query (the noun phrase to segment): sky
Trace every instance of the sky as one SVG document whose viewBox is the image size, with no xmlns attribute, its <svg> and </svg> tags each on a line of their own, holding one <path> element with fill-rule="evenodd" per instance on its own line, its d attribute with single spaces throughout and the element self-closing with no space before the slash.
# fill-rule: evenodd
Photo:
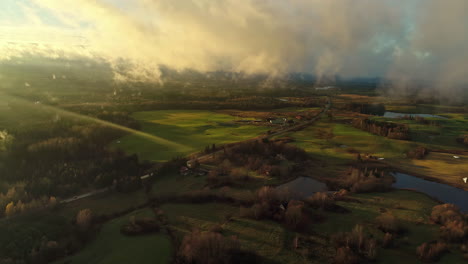
<svg viewBox="0 0 468 264">
<path fill-rule="evenodd" d="M 124 72 L 115 70 L 115 79 L 119 81 L 138 80 L 156 82 L 160 81 L 160 64 L 179 70 L 192 69 L 202 72 L 220 70 L 277 76 L 293 72 L 305 72 L 319 77 L 333 75 L 348 77 L 379 77 L 388 78 L 403 89 L 415 80 L 425 80 L 438 89 L 449 91 L 453 88 L 467 83 L 468 69 L 468 1 L 464 0 L 116 0 L 0 0 L 0 60 L 11 60 L 21 56 L 36 55 L 54 58 L 67 58 L 82 57 L 106 61 L 116 70 L 123 61 L 131 66 Z"/>
</svg>

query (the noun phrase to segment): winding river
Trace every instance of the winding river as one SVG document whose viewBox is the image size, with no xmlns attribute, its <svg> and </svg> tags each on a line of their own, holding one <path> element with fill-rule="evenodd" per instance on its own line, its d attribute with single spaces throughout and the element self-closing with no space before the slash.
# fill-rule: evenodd
<svg viewBox="0 0 468 264">
<path fill-rule="evenodd" d="M 393 173 L 394 178 L 395 177 L 396 181 L 393 185 L 394 188 L 403 189 L 412 189 L 417 191 L 422 192 L 438 200 L 445 203 L 449 203 L 457 205 L 463 212 L 468 212 L 468 191 L 461 189 L 445 184 L 430 181 L 406 174 L 402 173 Z"/>
</svg>

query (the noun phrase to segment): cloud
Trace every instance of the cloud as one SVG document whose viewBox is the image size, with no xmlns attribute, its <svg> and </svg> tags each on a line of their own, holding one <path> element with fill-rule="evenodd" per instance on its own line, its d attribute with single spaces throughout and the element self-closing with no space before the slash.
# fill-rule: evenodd
<svg viewBox="0 0 468 264">
<path fill-rule="evenodd" d="M 159 68 L 162 65 L 179 70 L 190 69 L 201 71 L 225 70 L 253 74 L 259 73 L 277 76 L 292 72 L 306 72 L 320 76 L 387 76 L 403 87 L 415 79 L 431 80 L 439 87 L 454 87 L 466 81 L 468 48 L 468 19 L 464 12 L 468 4 L 465 0 L 415 0 L 411 1 L 399 0 L 237 0 L 155 0 L 113 1 L 77 0 L 28 0 L 31 8 L 23 7 L 27 23 L 51 32 L 56 31 L 52 36 L 72 35 L 87 40 L 81 45 L 70 45 L 70 41 L 56 42 L 52 45 L 28 49 L 26 45 L 18 50 L 10 46 L 9 52 L 1 53 L 4 58 L 11 58 L 14 54 L 29 53 L 49 54 L 53 56 L 83 56 L 107 61 L 114 67 L 116 80 L 127 80 L 160 81 L 161 75 Z M 59 21 L 60 26 L 48 24 L 42 19 L 45 15 Z M 69 31 L 65 34 L 58 34 L 65 29 Z"/>
<path fill-rule="evenodd" d="M 464 0 L 452 0 L 446 1 L 428 0 L 419 6 L 418 14 L 414 16 L 413 24 L 413 28 L 408 40 L 408 44 L 406 48 L 394 56 L 394 62 L 388 71 L 388 77 L 398 85 L 394 87 L 394 92 L 401 93 L 410 86 L 414 80 L 421 80 L 425 81 L 425 88 L 430 88 L 431 92 L 437 92 L 437 96 L 452 97 L 466 89 L 468 73 L 468 31 L 466 30 L 468 26 L 468 17 L 465 10 L 468 10 L 468 2 Z"/>
</svg>

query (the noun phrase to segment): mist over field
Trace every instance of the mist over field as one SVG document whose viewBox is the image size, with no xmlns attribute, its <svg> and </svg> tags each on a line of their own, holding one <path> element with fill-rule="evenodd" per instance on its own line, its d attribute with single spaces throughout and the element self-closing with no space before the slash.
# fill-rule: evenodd
<svg viewBox="0 0 468 264">
<path fill-rule="evenodd" d="M 434 89 L 444 95 L 454 96 L 466 89 L 468 70 L 468 18 L 464 12 L 468 7 L 468 3 L 463 0 L 440 1 L 436 0 L 380 0 L 357 0 L 329 1 L 309 0 L 267 1 L 249 0 L 245 1 L 223 0 L 219 1 L 197 0 L 172 1 L 168 0 L 108 1 L 74 0 L 36 0 L 18 1 L 6 0 L 0 17 L 0 59 L 4 61 L 30 55 L 35 55 L 53 58 L 87 58 L 106 62 L 111 64 L 115 81 L 131 81 L 162 82 L 160 66 L 178 70 L 191 69 L 203 72 L 219 70 L 249 74 L 263 74 L 276 78 L 295 71 L 317 76 L 317 82 L 337 75 L 345 77 L 381 77 L 391 81 L 391 94 L 405 93 L 416 82 L 424 82 L 424 88 Z"/>
</svg>

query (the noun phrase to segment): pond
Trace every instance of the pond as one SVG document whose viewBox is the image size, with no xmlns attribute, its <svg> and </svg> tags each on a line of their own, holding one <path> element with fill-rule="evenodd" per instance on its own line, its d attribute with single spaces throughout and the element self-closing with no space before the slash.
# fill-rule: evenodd
<svg viewBox="0 0 468 264">
<path fill-rule="evenodd" d="M 394 188 L 403 189 L 412 189 L 417 191 L 422 192 L 440 201 L 445 203 L 449 203 L 457 205 L 463 212 L 468 212 L 468 191 L 447 185 L 422 179 L 417 177 L 406 174 L 400 173 L 393 173 L 394 178 L 395 177 L 396 181 L 393 185 Z"/>
<path fill-rule="evenodd" d="M 325 183 L 306 177 L 299 177 L 294 180 L 281 185 L 276 188 L 278 190 L 289 190 L 292 194 L 293 197 L 297 198 L 303 198 L 308 197 L 312 195 L 317 192 L 321 192 L 328 191 L 328 189 Z"/>
<path fill-rule="evenodd" d="M 405 116 L 405 115 L 410 116 L 416 117 L 431 118 L 435 118 L 448 119 L 445 117 L 436 115 L 428 114 L 416 114 L 410 113 L 412 114 L 406 113 L 402 113 L 392 112 L 386 111 L 383 116 L 383 117 L 390 118 L 399 118 Z"/>
</svg>

